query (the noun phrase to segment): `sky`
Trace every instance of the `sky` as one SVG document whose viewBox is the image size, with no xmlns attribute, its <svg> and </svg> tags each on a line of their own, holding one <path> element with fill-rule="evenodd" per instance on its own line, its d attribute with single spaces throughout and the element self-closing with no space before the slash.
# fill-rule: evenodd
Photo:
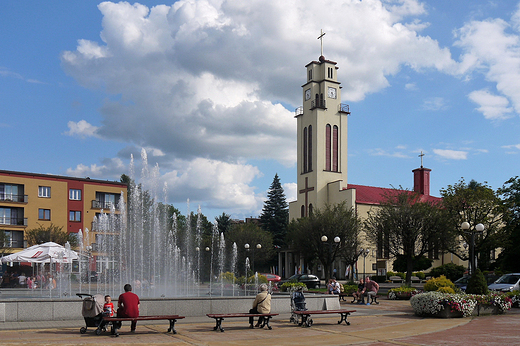
<svg viewBox="0 0 520 346">
<path fill-rule="evenodd" d="M 306 82 L 306 64 L 320 57 L 320 31 L 324 30 L 323 53 L 326 59 L 337 62 L 339 80 L 342 84 L 342 102 L 350 105 L 348 149 L 348 183 L 381 187 L 413 188 L 412 170 L 421 166 L 420 152 L 424 152 L 424 166 L 431 169 L 431 195 L 440 196 L 439 190 L 464 179 L 488 184 L 495 189 L 520 173 L 520 1 L 484 0 L 460 1 L 442 0 L 284 0 L 202 0 L 115 2 L 55 0 L 51 1 L 5 1 L 0 8 L 0 128 L 3 146 L 0 169 L 119 181 L 121 174 L 130 175 L 165 202 L 175 205 L 181 212 L 194 211 L 199 207 L 210 220 L 224 212 L 237 219 L 259 215 L 275 173 L 279 176 L 288 201 L 296 200 L 296 121 L 293 111 L 303 103 L 301 86 Z"/>
</svg>

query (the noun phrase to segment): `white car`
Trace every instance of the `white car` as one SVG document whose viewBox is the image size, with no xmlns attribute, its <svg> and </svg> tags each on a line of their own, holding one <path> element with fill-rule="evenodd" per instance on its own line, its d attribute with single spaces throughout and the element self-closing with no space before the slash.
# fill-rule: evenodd
<svg viewBox="0 0 520 346">
<path fill-rule="evenodd" d="M 488 286 L 489 290 L 505 292 L 516 291 L 520 291 L 520 273 L 513 273 L 511 274 L 506 274 L 502 276 L 497 280 L 493 283 Z"/>
</svg>

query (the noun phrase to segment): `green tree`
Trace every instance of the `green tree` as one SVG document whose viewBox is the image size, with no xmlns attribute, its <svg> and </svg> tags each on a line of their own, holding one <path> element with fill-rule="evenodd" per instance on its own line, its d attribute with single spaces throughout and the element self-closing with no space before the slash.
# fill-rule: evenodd
<svg viewBox="0 0 520 346">
<path fill-rule="evenodd" d="M 291 221 L 288 228 L 287 240 L 291 247 L 298 251 L 307 264 L 307 267 L 314 265 L 317 258 L 324 267 L 327 276 L 331 271 L 331 267 L 336 259 L 340 258 L 344 260 L 349 264 L 354 263 L 357 256 L 358 241 L 360 229 L 360 222 L 354 210 L 349 208 L 344 201 L 343 203 L 331 205 L 326 205 L 324 209 L 315 209 L 310 216 Z M 322 236 L 326 236 L 328 240 L 326 244 L 321 240 Z M 336 244 L 333 239 L 339 236 L 340 242 Z"/>
<path fill-rule="evenodd" d="M 268 192 L 267 199 L 265 203 L 260 216 L 261 227 L 272 234 L 274 244 L 278 246 L 283 246 L 287 231 L 288 219 L 288 206 L 284 192 L 277 174 L 275 176 Z"/>
<path fill-rule="evenodd" d="M 411 278 L 413 271 L 414 259 L 423 256 L 435 248 L 440 249 L 445 248 L 454 238 L 446 226 L 443 210 L 438 204 L 422 200 L 422 195 L 413 192 L 396 190 L 394 194 L 389 194 L 379 208 L 370 211 L 364 224 L 367 237 L 369 241 L 382 247 L 384 253 L 388 253 L 392 257 L 404 256 L 406 260 L 406 283 L 411 285 Z"/>
<path fill-rule="evenodd" d="M 245 258 L 248 257 L 250 262 L 251 270 L 254 266 L 255 271 L 260 272 L 268 269 L 268 264 L 274 255 L 273 238 L 271 233 L 264 230 L 254 223 L 243 223 L 241 224 L 234 224 L 226 235 L 226 241 L 230 244 L 236 243 L 237 249 L 237 260 L 238 272 L 242 273 L 245 272 Z M 250 246 L 249 250 L 245 250 L 244 244 L 249 244 Z M 260 249 L 257 248 L 257 244 L 261 245 Z M 232 253 L 230 250 L 228 253 Z"/>
<path fill-rule="evenodd" d="M 418 256 L 413 258 L 412 263 L 413 261 L 413 266 L 412 270 L 415 272 L 425 270 L 431 267 L 433 260 L 426 257 L 424 255 Z M 407 260 L 406 256 L 402 255 L 397 255 L 393 263 L 393 270 L 399 272 L 407 272 Z"/>
<path fill-rule="evenodd" d="M 25 238 L 29 246 L 46 243 L 47 242 L 54 242 L 58 244 L 63 245 L 68 241 L 71 247 L 78 246 L 78 241 L 77 237 L 75 233 L 68 233 L 63 230 L 63 226 L 58 226 L 51 223 L 47 228 L 40 224 L 39 223 L 37 228 L 29 229 L 25 232 Z"/>
<path fill-rule="evenodd" d="M 505 208 L 504 220 L 505 224 L 505 228 L 504 228 L 506 239 L 503 245 L 503 249 L 498 258 L 499 265 L 502 270 L 514 272 L 520 272 L 520 178 L 517 176 L 510 179 L 498 190 L 499 195 L 501 195 Z"/>
<path fill-rule="evenodd" d="M 489 269 L 491 252 L 502 245 L 505 240 L 503 226 L 504 207 L 496 192 L 486 184 L 482 184 L 473 180 L 467 185 L 463 178 L 456 185 L 450 185 L 446 188 L 440 190 L 443 201 L 443 206 L 448 215 L 448 226 L 452 231 L 459 235 L 462 241 L 453 244 L 448 250 L 458 257 L 464 260 L 468 260 L 470 251 L 468 251 L 463 247 L 463 243 L 471 245 L 471 232 L 477 224 L 482 223 L 485 227 L 484 232 L 475 234 L 475 244 L 474 252 L 478 259 L 478 267 L 484 270 Z M 461 229 L 462 222 L 468 222 L 471 227 L 468 233 Z"/>
<path fill-rule="evenodd" d="M 466 293 L 469 294 L 485 294 L 489 293 L 488 286 L 486 279 L 481 271 L 477 268 L 475 272 L 471 277 L 468 282 L 467 288 L 466 289 Z"/>
<path fill-rule="evenodd" d="M 216 222 L 217 222 L 219 233 L 223 233 L 226 234 L 226 233 L 231 227 L 231 220 L 230 215 L 223 212 L 222 215 L 215 217 Z"/>
<path fill-rule="evenodd" d="M 439 277 L 443 275 L 452 281 L 455 281 L 463 276 L 466 269 L 465 267 L 461 265 L 457 265 L 453 263 L 447 263 L 445 264 L 431 269 L 429 273 L 432 277 Z"/>
</svg>

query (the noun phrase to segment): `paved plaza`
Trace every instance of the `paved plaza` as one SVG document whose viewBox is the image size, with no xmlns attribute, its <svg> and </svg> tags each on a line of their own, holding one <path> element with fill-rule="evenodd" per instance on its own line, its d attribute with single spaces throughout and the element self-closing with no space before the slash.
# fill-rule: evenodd
<svg viewBox="0 0 520 346">
<path fill-rule="evenodd" d="M 116 338 L 107 333 L 97 336 L 91 328 L 84 334 L 79 333 L 79 328 L 86 325 L 83 320 L 43 322 L 0 322 L 0 345 L 85 345 L 89 344 L 118 345 L 140 345 L 161 344 L 184 345 L 350 345 L 384 346 L 383 345 L 520 345 L 520 309 L 513 309 L 504 315 L 453 319 L 442 319 L 422 318 L 414 316 L 409 301 L 391 301 L 382 299 L 380 305 L 365 306 L 342 303 L 342 308 L 350 308 L 358 310 L 349 317 L 350 325 L 338 325 L 339 315 L 325 315 L 313 316 L 314 324 L 309 328 L 303 328 L 289 322 L 290 314 L 283 314 L 275 317 L 271 323 L 273 329 L 249 329 L 247 319 L 228 319 L 223 322 L 224 332 L 213 331 L 215 321 L 204 316 L 187 318 L 176 323 L 177 334 L 166 333 L 168 323 L 138 323 L 136 333 L 130 333 L 129 324 L 123 325 L 120 336 Z"/>
</svg>

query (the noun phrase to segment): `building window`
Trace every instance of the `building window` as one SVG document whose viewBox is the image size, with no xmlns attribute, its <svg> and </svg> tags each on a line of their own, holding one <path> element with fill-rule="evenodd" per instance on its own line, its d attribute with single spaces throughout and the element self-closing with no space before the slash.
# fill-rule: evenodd
<svg viewBox="0 0 520 346">
<path fill-rule="evenodd" d="M 72 200 L 76 200 L 80 201 L 81 199 L 81 190 L 77 189 L 70 189 L 69 192 L 69 199 Z"/>
<path fill-rule="evenodd" d="M 332 148 L 332 171 L 337 172 L 338 172 L 338 126 L 334 125 L 333 129 Z"/>
<path fill-rule="evenodd" d="M 39 186 L 38 195 L 38 197 L 50 198 L 51 196 L 51 188 L 46 186 Z"/>
<path fill-rule="evenodd" d="M 69 211 L 69 221 L 77 221 L 77 222 L 81 221 L 81 211 Z"/>
<path fill-rule="evenodd" d="M 38 216 L 39 220 L 50 220 L 50 209 L 43 209 L 41 208 L 40 207 Z"/>
<path fill-rule="evenodd" d="M 305 127 L 303 131 L 303 173 L 304 173 L 308 172 L 307 165 L 307 149 L 308 145 L 307 140 L 307 127 Z"/>
<path fill-rule="evenodd" d="M 6 230 L 5 233 L 6 239 L 5 237 L 4 247 L 15 248 L 23 248 L 24 246 L 24 232 L 22 231 L 10 231 Z"/>
<path fill-rule="evenodd" d="M 305 217 L 305 207 L 303 204 L 301 207 L 301 216 L 302 218 Z"/>
<path fill-rule="evenodd" d="M 22 185 L 4 184 L 0 184 L 0 201 L 24 202 L 24 186 Z"/>
<path fill-rule="evenodd" d="M 308 79 L 309 81 L 312 80 L 312 70 L 309 70 L 308 73 Z"/>
<path fill-rule="evenodd" d="M 101 192 L 96 192 L 96 200 L 93 201 L 93 208 L 104 209 L 108 209 L 112 207 L 113 205 L 116 209 L 117 208 L 121 196 L 118 194 L 107 193 Z"/>
<path fill-rule="evenodd" d="M 308 148 L 307 146 L 308 151 L 308 155 L 307 164 L 308 162 L 307 170 L 308 172 L 312 171 L 312 131 L 312 127 L 313 126 L 309 125 L 308 130 L 308 143 L 307 141 Z"/>
<path fill-rule="evenodd" d="M 0 208 L 0 224 L 9 225 L 11 224 L 11 208 Z"/>
<path fill-rule="evenodd" d="M 326 164 L 325 170 L 330 172 L 331 168 L 331 125 L 327 123 L 326 127 L 326 131 L 325 156 L 326 160 L 325 164 Z"/>
</svg>

